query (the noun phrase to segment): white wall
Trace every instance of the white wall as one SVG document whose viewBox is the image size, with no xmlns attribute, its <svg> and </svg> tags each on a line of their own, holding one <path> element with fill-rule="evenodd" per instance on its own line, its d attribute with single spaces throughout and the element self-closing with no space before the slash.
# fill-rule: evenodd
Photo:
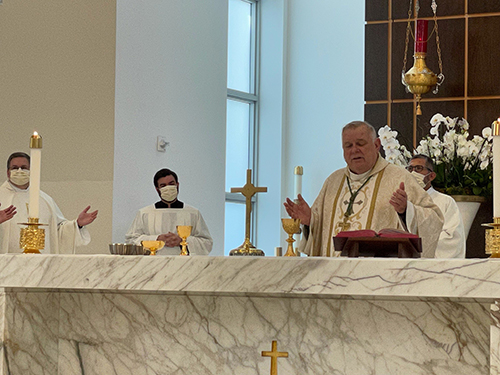
<svg viewBox="0 0 500 375">
<path fill-rule="evenodd" d="M 341 127 L 350 121 L 364 118 L 364 0 L 337 1 L 333 0 L 269 0 L 275 7 L 274 33 L 278 33 L 284 21 L 284 46 L 270 42 L 264 38 L 276 39 L 266 34 L 266 17 L 263 18 L 262 47 L 263 73 L 272 72 L 264 80 L 274 77 L 273 82 L 279 81 L 284 74 L 281 97 L 274 91 L 274 97 L 270 95 L 273 104 L 264 102 L 261 114 L 260 158 L 259 185 L 269 187 L 269 191 L 281 190 L 281 201 L 267 201 L 260 196 L 258 203 L 259 225 L 257 246 L 270 254 L 275 246 L 286 246 L 284 231 L 280 227 L 280 217 L 288 217 L 282 205 L 284 198 L 293 194 L 293 170 L 296 165 L 304 166 L 303 195 L 308 202 L 312 204 L 327 176 L 336 169 L 344 166 L 340 138 Z M 284 52 L 284 59 L 276 60 L 276 50 Z M 272 115 L 267 111 L 267 107 L 272 107 Z M 281 17 L 277 8 L 281 6 Z M 268 69 L 272 65 L 275 70 Z"/>
<path fill-rule="evenodd" d="M 154 0 L 142 1 L 118 0 L 117 4 L 115 138 L 115 158 L 113 202 L 113 241 L 121 242 L 138 209 L 159 200 L 151 180 L 157 170 L 167 167 L 178 173 L 180 185 L 179 199 L 201 210 L 214 240 L 213 255 L 223 255 L 224 215 L 225 144 L 227 40 L 227 0 Z M 156 152 L 156 139 L 157 135 L 164 135 L 170 143 L 166 153 Z"/>
</svg>

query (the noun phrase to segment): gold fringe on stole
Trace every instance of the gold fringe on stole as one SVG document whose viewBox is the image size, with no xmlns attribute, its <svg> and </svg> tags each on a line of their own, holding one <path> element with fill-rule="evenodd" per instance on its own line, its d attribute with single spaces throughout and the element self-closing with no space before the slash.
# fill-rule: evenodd
<svg viewBox="0 0 500 375">
<path fill-rule="evenodd" d="M 346 175 L 344 174 L 335 198 L 333 205 L 330 226 L 327 249 L 326 257 L 330 257 L 331 249 L 332 236 L 333 232 L 333 227 L 336 210 L 338 200 L 342 190 L 344 182 L 346 178 Z"/>
<path fill-rule="evenodd" d="M 381 181 L 382 176 L 385 171 L 385 167 L 379 174 L 375 183 L 374 191 L 372 196 L 372 200 L 370 206 L 366 227 L 365 229 L 371 229 L 372 220 L 373 218 L 376 200 Z"/>
</svg>

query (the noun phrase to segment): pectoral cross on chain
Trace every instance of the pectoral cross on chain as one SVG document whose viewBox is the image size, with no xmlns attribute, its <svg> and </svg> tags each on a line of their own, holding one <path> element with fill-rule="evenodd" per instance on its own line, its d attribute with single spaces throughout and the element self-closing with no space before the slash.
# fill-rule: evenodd
<svg viewBox="0 0 500 375">
<path fill-rule="evenodd" d="M 288 356 L 288 352 L 278 352 L 277 349 L 277 341 L 273 340 L 272 343 L 272 351 L 262 351 L 262 356 L 265 357 L 271 357 L 271 370 L 270 375 L 278 375 L 278 366 L 277 361 L 278 357 L 282 357 L 287 358 Z"/>
<path fill-rule="evenodd" d="M 245 196 L 246 200 L 246 218 L 245 233 L 245 237 L 249 240 L 250 236 L 251 208 L 252 210 L 251 203 L 251 199 L 256 193 L 261 192 L 267 192 L 267 187 L 256 187 L 252 184 L 251 179 L 251 173 L 252 173 L 251 169 L 247 169 L 247 177 L 246 184 L 241 188 L 231 188 L 231 193 L 241 193 Z"/>
</svg>

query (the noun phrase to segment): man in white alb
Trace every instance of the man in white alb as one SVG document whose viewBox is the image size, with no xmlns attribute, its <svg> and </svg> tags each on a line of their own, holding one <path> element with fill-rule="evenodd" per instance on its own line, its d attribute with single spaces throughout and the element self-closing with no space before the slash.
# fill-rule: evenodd
<svg viewBox="0 0 500 375">
<path fill-rule="evenodd" d="M 334 252 L 333 237 L 341 231 L 371 229 L 377 232 L 386 228 L 402 229 L 418 235 L 422 238 L 422 257 L 434 258 L 435 250 L 443 222 L 443 217 L 439 209 L 411 175 L 404 168 L 388 163 L 379 153 L 381 143 L 374 128 L 366 122 L 355 121 L 346 125 L 342 131 L 342 146 L 347 167 L 337 170 L 328 177 L 311 208 L 299 194 L 297 205 L 288 198 L 284 204 L 289 215 L 293 218 L 298 218 L 304 226 L 304 235 L 299 247 L 300 251 L 313 256 L 338 256 L 340 252 Z"/>
<path fill-rule="evenodd" d="M 415 177 L 417 181 L 427 192 L 435 203 L 440 209 L 444 217 L 444 222 L 437 246 L 435 256 L 437 258 L 465 258 L 466 250 L 466 241 L 462 219 L 459 209 L 455 201 L 451 196 L 438 192 L 432 187 L 431 182 L 435 179 L 436 175 L 432 159 L 425 155 L 414 155 L 410 161 L 407 170 Z"/>
<path fill-rule="evenodd" d="M 0 253 L 19 253 L 23 251 L 19 246 L 20 228 L 19 223 L 26 223 L 28 219 L 29 185 L 30 158 L 28 154 L 21 152 L 17 152 L 10 155 L 7 162 L 7 180 L 0 187 L 0 203 L 5 206 L 11 205 L 17 208 L 16 220 L 8 220 L 0 225 Z M 40 190 L 39 222 L 48 225 L 41 228 L 45 229 L 45 247 L 40 252 L 45 253 L 60 254 L 58 253 L 75 254 L 77 246 L 87 245 L 90 241 L 90 235 L 85 226 L 93 222 L 99 211 L 89 212 L 90 206 L 86 207 L 79 215 L 76 220 L 67 220 L 63 215 L 54 200 L 44 192 Z"/>
<path fill-rule="evenodd" d="M 157 252 L 158 255 L 179 255 L 181 239 L 178 235 L 176 229 L 177 225 L 192 225 L 191 235 L 187 238 L 188 248 L 191 255 L 208 255 L 212 249 L 213 242 L 206 224 L 200 212 L 195 208 L 185 204 L 177 199 L 179 188 L 179 181 L 176 173 L 168 169 L 162 169 L 155 174 L 153 181 L 155 188 L 161 200 L 152 205 L 140 209 L 126 235 L 126 242 L 140 245 L 142 241 L 158 240 L 165 242 L 165 247 Z"/>
</svg>

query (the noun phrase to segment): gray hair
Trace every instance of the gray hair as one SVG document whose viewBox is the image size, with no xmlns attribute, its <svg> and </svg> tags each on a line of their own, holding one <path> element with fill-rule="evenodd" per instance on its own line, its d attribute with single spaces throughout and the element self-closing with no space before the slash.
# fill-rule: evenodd
<svg viewBox="0 0 500 375">
<path fill-rule="evenodd" d="M 356 129 L 363 126 L 368 130 L 371 135 L 373 140 L 377 140 L 377 133 L 375 129 L 372 125 L 365 121 L 352 121 L 343 127 L 342 132 L 343 135 L 346 130 Z"/>
</svg>

